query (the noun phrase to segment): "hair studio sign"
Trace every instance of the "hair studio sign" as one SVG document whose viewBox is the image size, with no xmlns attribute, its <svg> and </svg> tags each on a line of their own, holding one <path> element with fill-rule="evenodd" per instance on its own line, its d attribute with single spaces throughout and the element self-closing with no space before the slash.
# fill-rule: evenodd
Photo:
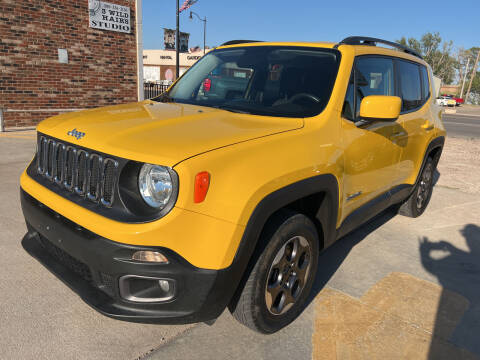
<svg viewBox="0 0 480 360">
<path fill-rule="evenodd" d="M 89 0 L 89 23 L 91 28 L 114 31 L 127 33 L 131 33 L 130 7 L 122 6 L 106 2 L 93 0 Z"/>
</svg>

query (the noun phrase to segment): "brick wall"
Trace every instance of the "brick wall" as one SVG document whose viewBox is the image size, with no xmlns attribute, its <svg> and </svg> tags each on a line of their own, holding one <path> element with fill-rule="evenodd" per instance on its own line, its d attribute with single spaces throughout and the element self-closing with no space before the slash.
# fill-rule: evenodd
<svg viewBox="0 0 480 360">
<path fill-rule="evenodd" d="M 0 0 L 0 106 L 7 109 L 28 110 L 70 109 L 87 108 L 129 102 L 137 100 L 137 80 L 135 18 L 135 0 L 111 0 L 108 2 L 131 7 L 131 34 L 89 28 L 88 0 Z M 51 112 L 8 112 L 4 114 L 6 127 L 27 126 L 35 125 L 41 120 L 57 113 Z M 68 49 L 69 64 L 58 63 L 58 48 Z"/>
</svg>

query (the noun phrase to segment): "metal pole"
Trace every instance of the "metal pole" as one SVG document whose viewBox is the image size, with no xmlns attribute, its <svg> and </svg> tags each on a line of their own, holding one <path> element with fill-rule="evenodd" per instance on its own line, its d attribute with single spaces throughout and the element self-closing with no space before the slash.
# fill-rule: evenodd
<svg viewBox="0 0 480 360">
<path fill-rule="evenodd" d="M 179 61 L 180 55 L 179 57 L 180 47 L 180 33 L 179 26 L 180 28 L 179 13 L 179 0 L 177 0 L 177 5 L 176 3 L 177 8 L 176 13 L 176 79 L 180 78 L 179 77 L 180 70 L 179 69 Z"/>
<path fill-rule="evenodd" d="M 4 120 L 4 113 L 3 108 L 0 107 L 0 132 L 4 132 L 5 131 Z"/>
<path fill-rule="evenodd" d="M 206 49 L 205 51 L 206 47 L 206 30 L 207 20 L 206 15 L 203 21 L 204 21 L 204 40 L 203 53 L 205 56 Z"/>
<path fill-rule="evenodd" d="M 143 35 L 142 31 L 143 27 L 142 21 L 142 0 L 136 0 L 136 13 L 135 17 L 136 27 L 137 52 L 137 97 L 138 101 L 144 100 L 144 92 L 143 69 Z"/>
<path fill-rule="evenodd" d="M 461 89 L 460 98 L 463 98 L 463 93 L 466 80 L 466 78 L 468 71 L 470 59 L 469 57 L 467 60 L 467 63 L 464 76 L 463 81 L 462 87 Z"/>
</svg>

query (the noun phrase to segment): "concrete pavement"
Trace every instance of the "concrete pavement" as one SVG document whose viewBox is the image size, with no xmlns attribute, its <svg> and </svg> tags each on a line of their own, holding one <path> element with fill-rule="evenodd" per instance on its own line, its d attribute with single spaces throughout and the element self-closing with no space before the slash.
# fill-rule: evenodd
<svg viewBox="0 0 480 360">
<path fill-rule="evenodd" d="M 211 326 L 200 324 L 193 326 L 168 326 L 133 324 L 108 319 L 92 310 L 71 291 L 26 253 L 19 243 L 25 231 L 18 198 L 18 177 L 34 153 L 34 134 L 22 132 L 0 135 L 0 261 L 2 268 L 0 285 L 0 359 L 135 359 L 141 357 L 152 359 L 238 359 L 248 357 L 252 359 L 411 358 L 421 359 L 474 358 L 480 356 L 480 286 L 480 194 L 467 194 L 455 189 L 436 187 L 429 207 L 424 215 L 417 219 L 404 218 L 387 212 L 338 242 L 322 254 L 315 287 L 309 306 L 295 322 L 275 335 L 259 335 L 236 323 L 227 311 Z"/>
<path fill-rule="evenodd" d="M 135 359 L 151 351 L 188 328 L 190 326 L 160 326 L 136 324 L 112 320 L 101 315 L 86 305 L 81 299 L 23 250 L 20 242 L 26 231 L 19 204 L 19 176 L 33 156 L 35 148 L 34 132 L 13 132 L 0 134 L 0 230 L 0 262 L 2 270 L 0 280 L 0 359 Z"/>
<path fill-rule="evenodd" d="M 171 359 L 333 359 L 380 359 L 391 358 L 440 359 L 475 359 L 480 357 L 480 288 L 474 285 L 480 283 L 480 196 L 440 187 L 436 187 L 429 207 L 422 217 L 415 219 L 396 216 L 388 211 L 338 242 L 322 254 L 312 301 L 300 318 L 277 334 L 268 336 L 256 334 L 235 323 L 227 312 L 212 326 L 202 324 L 189 330 L 158 349 L 147 358 L 151 360 Z"/>
</svg>

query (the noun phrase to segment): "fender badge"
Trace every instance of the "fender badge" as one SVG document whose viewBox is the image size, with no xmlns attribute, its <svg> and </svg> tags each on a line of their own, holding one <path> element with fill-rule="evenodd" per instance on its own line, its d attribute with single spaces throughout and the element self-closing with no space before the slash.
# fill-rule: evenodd
<svg viewBox="0 0 480 360">
<path fill-rule="evenodd" d="M 85 134 L 84 132 L 80 132 L 75 129 L 77 128 L 74 128 L 74 129 L 68 132 L 67 135 L 75 137 L 78 141 L 79 140 L 85 136 Z"/>
</svg>

